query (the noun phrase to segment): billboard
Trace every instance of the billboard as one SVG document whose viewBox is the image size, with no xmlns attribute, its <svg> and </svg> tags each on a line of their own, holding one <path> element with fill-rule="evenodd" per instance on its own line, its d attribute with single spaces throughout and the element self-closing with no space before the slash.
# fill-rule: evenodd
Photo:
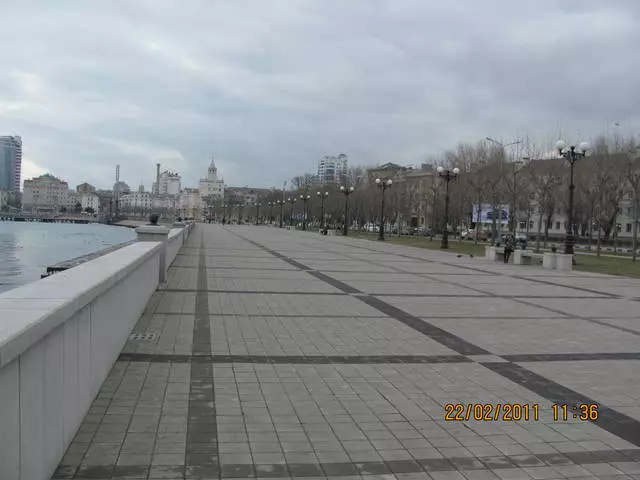
<svg viewBox="0 0 640 480">
<path fill-rule="evenodd" d="M 492 204 L 480 204 L 480 220 L 478 220 L 478 204 L 473 204 L 473 214 L 472 218 L 474 223 L 493 223 L 494 210 Z M 498 205 L 496 209 L 497 219 L 497 223 L 507 225 L 509 218 L 509 205 Z"/>
</svg>

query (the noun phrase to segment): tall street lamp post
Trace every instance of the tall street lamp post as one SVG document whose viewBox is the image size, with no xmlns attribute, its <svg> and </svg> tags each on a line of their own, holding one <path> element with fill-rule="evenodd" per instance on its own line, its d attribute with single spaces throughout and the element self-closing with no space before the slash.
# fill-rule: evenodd
<svg viewBox="0 0 640 480">
<path fill-rule="evenodd" d="M 340 186 L 340 190 L 345 196 L 345 201 L 344 222 L 343 235 L 346 236 L 348 235 L 349 215 L 349 195 L 353 193 L 356 189 L 352 186 Z"/>
<path fill-rule="evenodd" d="M 327 191 L 323 192 L 323 193 L 319 191 L 318 190 L 317 195 L 321 200 L 321 223 L 320 228 L 323 229 L 324 227 L 325 221 L 324 208 L 324 204 L 325 200 L 328 196 L 329 195 Z"/>
<path fill-rule="evenodd" d="M 445 201 L 444 224 L 443 232 L 441 242 L 441 249 L 449 249 L 448 236 L 449 210 L 449 183 L 453 180 L 457 179 L 461 169 L 457 168 L 457 167 L 451 170 L 438 166 L 437 171 L 438 175 L 445 181 Z"/>
<path fill-rule="evenodd" d="M 560 140 L 555 144 L 561 157 L 566 159 L 570 165 L 570 178 L 569 193 L 568 218 L 564 248 L 564 253 L 574 255 L 573 211 L 574 193 L 575 188 L 574 181 L 574 166 L 577 161 L 585 157 L 589 148 L 589 144 L 586 142 L 582 142 L 577 150 L 574 145 L 567 146 L 565 142 Z"/>
<path fill-rule="evenodd" d="M 238 204 L 239 209 L 238 210 L 238 224 L 242 224 L 242 216 L 244 204 L 243 203 L 239 203 L 241 204 Z"/>
<path fill-rule="evenodd" d="M 268 202 L 269 210 L 269 224 L 272 224 L 273 222 L 273 207 L 275 204 L 275 202 Z"/>
<path fill-rule="evenodd" d="M 285 201 L 283 200 L 277 200 L 276 202 L 279 206 L 279 228 L 283 228 L 283 209 Z"/>
<path fill-rule="evenodd" d="M 255 224 L 258 225 L 259 223 L 259 210 L 261 205 L 260 203 L 256 203 L 256 219 Z"/>
<path fill-rule="evenodd" d="M 287 202 L 290 203 L 291 207 L 290 208 L 290 218 L 289 220 L 290 226 L 293 226 L 293 215 L 294 205 L 296 201 L 296 199 L 295 197 L 291 197 L 287 199 Z"/>
<path fill-rule="evenodd" d="M 386 189 L 391 187 L 393 182 L 392 179 L 384 179 L 376 178 L 375 182 L 378 187 L 382 192 L 381 205 L 381 214 L 378 240 L 384 241 L 384 220 L 385 193 Z"/>
<path fill-rule="evenodd" d="M 307 194 L 302 194 L 304 195 L 300 195 L 300 198 L 303 202 L 303 231 L 306 231 L 307 221 L 307 202 L 310 200 L 311 196 Z"/>
<path fill-rule="evenodd" d="M 513 169 L 512 202 L 511 211 L 509 216 L 510 222 L 510 232 L 515 235 L 517 227 L 517 220 L 516 216 L 517 206 L 517 176 L 523 164 L 523 160 L 515 160 L 513 163 Z"/>
</svg>

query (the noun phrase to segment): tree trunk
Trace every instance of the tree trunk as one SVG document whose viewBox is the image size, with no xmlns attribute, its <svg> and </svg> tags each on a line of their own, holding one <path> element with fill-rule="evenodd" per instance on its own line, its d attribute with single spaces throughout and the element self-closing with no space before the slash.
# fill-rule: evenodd
<svg viewBox="0 0 640 480">
<path fill-rule="evenodd" d="M 614 253 L 617 253 L 618 249 L 618 239 L 617 218 L 617 213 L 615 213 L 613 219 L 613 237 L 614 249 Z"/>
<path fill-rule="evenodd" d="M 540 247 L 541 231 L 542 228 L 543 214 L 539 212 L 538 225 L 536 240 L 536 251 L 540 251 Z"/>
<path fill-rule="evenodd" d="M 633 226 L 632 253 L 632 261 L 635 262 L 637 257 L 637 250 L 638 246 L 637 242 L 638 226 L 638 208 L 640 201 L 636 192 L 635 196 L 634 207 L 634 222 Z"/>
<path fill-rule="evenodd" d="M 601 249 L 601 233 L 600 222 L 598 222 L 597 226 L 596 224 L 597 230 L 597 235 L 596 252 L 596 256 L 599 257 L 600 257 Z"/>
<path fill-rule="evenodd" d="M 478 244 L 478 236 L 479 228 L 481 224 L 481 216 L 482 212 L 481 201 L 480 199 L 478 203 L 477 215 L 477 219 L 475 227 L 474 240 L 474 245 L 477 246 Z"/>
<path fill-rule="evenodd" d="M 594 215 L 593 208 L 591 208 L 589 219 L 588 232 L 588 243 L 587 250 L 591 251 L 593 236 L 593 217 Z"/>
<path fill-rule="evenodd" d="M 549 225 L 551 221 L 552 215 L 547 215 L 545 218 L 545 225 L 544 238 L 544 242 L 543 244 L 544 248 L 547 248 L 548 238 Z"/>
</svg>

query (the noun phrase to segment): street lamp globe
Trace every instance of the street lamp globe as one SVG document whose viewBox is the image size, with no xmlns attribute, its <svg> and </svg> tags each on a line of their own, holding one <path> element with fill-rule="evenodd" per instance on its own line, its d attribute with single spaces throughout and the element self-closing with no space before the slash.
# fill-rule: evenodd
<svg viewBox="0 0 640 480">
<path fill-rule="evenodd" d="M 386 183 L 387 183 L 387 185 L 391 186 L 393 182 L 392 183 L 392 179 L 388 179 Z"/>
<path fill-rule="evenodd" d="M 304 195 L 300 195 L 300 199 L 304 199 Z"/>
<path fill-rule="evenodd" d="M 590 147 L 589 143 L 587 142 L 581 142 L 579 146 L 580 149 L 583 153 L 588 151 Z"/>
<path fill-rule="evenodd" d="M 344 186 L 340 186 L 340 190 L 343 191 L 345 190 L 345 187 Z"/>
<path fill-rule="evenodd" d="M 319 190 L 317 193 L 317 196 L 321 196 L 321 192 Z"/>
<path fill-rule="evenodd" d="M 444 168 L 442 166 L 438 166 L 436 170 L 437 170 L 437 173 L 441 173 L 440 174 L 444 172 Z"/>
<path fill-rule="evenodd" d="M 566 142 L 562 140 L 558 140 L 555 145 L 557 150 L 560 152 L 562 152 L 566 146 Z"/>
<path fill-rule="evenodd" d="M 460 173 L 460 169 L 457 167 L 453 169 L 453 173 L 456 175 L 458 175 Z"/>
<path fill-rule="evenodd" d="M 355 189 L 355 187 L 351 186 L 350 189 L 350 190 L 352 193 Z"/>
<path fill-rule="evenodd" d="M 381 183 L 381 179 L 380 178 L 376 178 L 375 183 L 379 185 Z"/>
</svg>

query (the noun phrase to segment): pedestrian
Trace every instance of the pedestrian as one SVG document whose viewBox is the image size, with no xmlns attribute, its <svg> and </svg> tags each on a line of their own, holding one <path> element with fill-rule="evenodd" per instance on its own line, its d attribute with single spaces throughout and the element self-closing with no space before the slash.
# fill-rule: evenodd
<svg viewBox="0 0 640 480">
<path fill-rule="evenodd" d="M 513 251 L 514 247 L 514 240 L 513 236 L 509 235 L 505 238 L 504 255 L 504 263 L 508 263 L 509 261 L 510 256 Z"/>
</svg>

